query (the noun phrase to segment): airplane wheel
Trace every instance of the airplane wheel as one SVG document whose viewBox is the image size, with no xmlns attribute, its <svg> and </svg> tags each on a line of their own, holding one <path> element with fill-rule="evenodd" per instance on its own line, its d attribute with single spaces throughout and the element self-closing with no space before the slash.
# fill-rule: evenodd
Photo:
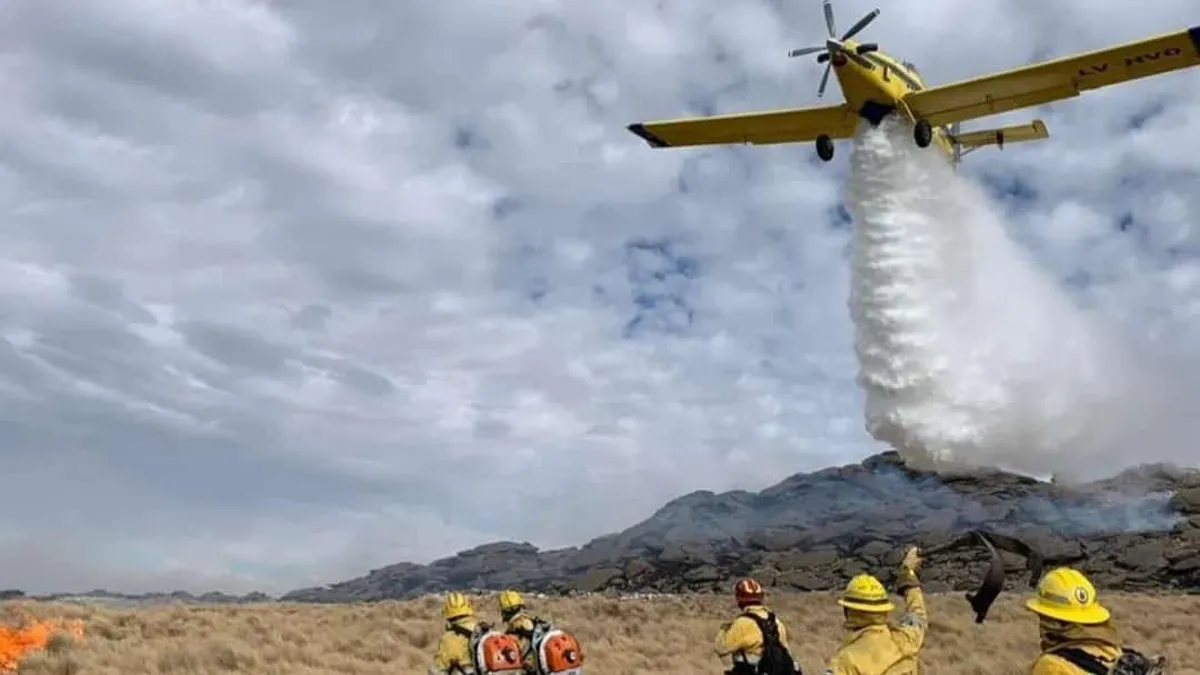
<svg viewBox="0 0 1200 675">
<path fill-rule="evenodd" d="M 921 119 L 916 122 L 914 126 L 914 139 L 917 146 L 921 148 L 928 147 L 932 141 L 932 128 L 930 124 L 927 120 Z"/>
<path fill-rule="evenodd" d="M 834 157 L 834 145 L 832 139 L 827 135 L 823 134 L 817 137 L 816 142 L 817 153 L 821 160 L 828 162 Z"/>
</svg>

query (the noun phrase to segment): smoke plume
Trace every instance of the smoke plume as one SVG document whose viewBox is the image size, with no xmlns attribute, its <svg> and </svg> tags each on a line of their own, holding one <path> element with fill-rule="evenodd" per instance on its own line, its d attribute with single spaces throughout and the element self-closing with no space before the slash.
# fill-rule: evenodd
<svg viewBox="0 0 1200 675">
<path fill-rule="evenodd" d="M 1054 281 L 1010 240 L 986 193 L 955 172 L 939 150 L 916 148 L 908 125 L 889 120 L 858 135 L 852 155 L 847 199 L 854 222 L 850 308 L 855 326 L 860 385 L 866 393 L 865 425 L 874 437 L 893 446 L 911 465 L 941 469 L 989 467 L 1068 480 L 1085 480 L 1112 474 L 1130 465 L 1152 462 L 1193 464 L 1199 419 L 1192 369 L 1149 354 L 1095 314 L 1076 307 Z"/>
</svg>

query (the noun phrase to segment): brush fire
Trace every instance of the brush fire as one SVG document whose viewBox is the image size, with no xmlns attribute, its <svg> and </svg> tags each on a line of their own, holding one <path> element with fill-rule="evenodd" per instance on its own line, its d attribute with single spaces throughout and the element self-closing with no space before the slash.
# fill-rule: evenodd
<svg viewBox="0 0 1200 675">
<path fill-rule="evenodd" d="M 0 625 L 0 673 L 13 672 L 28 655 L 46 648 L 54 640 L 56 635 L 60 635 L 71 640 L 78 641 L 83 639 L 83 623 L 77 620 L 71 621 L 41 620 L 25 614 L 15 626 Z"/>
</svg>

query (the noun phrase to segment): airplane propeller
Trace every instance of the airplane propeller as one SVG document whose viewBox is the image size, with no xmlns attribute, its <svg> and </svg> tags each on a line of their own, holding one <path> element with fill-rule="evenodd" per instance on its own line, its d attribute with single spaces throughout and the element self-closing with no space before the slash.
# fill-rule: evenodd
<svg viewBox="0 0 1200 675">
<path fill-rule="evenodd" d="M 874 43 L 861 43 L 853 51 L 845 46 L 844 42 L 860 32 L 880 14 L 880 10 L 876 9 L 864 16 L 858 21 L 838 39 L 836 35 L 836 28 L 834 15 L 830 0 L 824 0 L 823 9 L 829 37 L 824 45 L 793 49 L 788 53 L 788 57 L 797 57 L 820 52 L 817 58 L 818 63 L 826 62 L 826 67 L 818 89 L 818 97 L 822 97 L 827 84 L 832 67 L 831 58 L 835 53 L 843 55 L 865 67 L 870 67 L 870 63 L 860 55 L 878 49 L 878 45 Z"/>
</svg>

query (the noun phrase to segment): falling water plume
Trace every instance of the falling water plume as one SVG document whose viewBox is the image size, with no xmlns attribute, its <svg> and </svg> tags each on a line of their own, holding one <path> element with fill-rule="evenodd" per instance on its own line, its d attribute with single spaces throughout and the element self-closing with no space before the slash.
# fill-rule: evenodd
<svg viewBox="0 0 1200 675">
<path fill-rule="evenodd" d="M 957 469 L 991 467 L 1070 480 L 1110 475 L 1128 465 L 1157 461 L 1188 463 L 1196 456 L 1197 398 L 1173 365 L 1169 370 L 1134 347 L 1100 317 L 1075 306 L 1055 281 L 1008 238 L 1001 220 L 985 192 L 955 171 L 936 148 L 916 148 L 909 126 L 889 119 L 877 128 L 865 128 L 855 141 L 846 198 L 855 223 L 851 246 L 852 284 L 849 306 L 855 327 L 860 385 L 866 393 L 865 425 L 873 437 L 894 447 L 914 466 Z"/>
</svg>

